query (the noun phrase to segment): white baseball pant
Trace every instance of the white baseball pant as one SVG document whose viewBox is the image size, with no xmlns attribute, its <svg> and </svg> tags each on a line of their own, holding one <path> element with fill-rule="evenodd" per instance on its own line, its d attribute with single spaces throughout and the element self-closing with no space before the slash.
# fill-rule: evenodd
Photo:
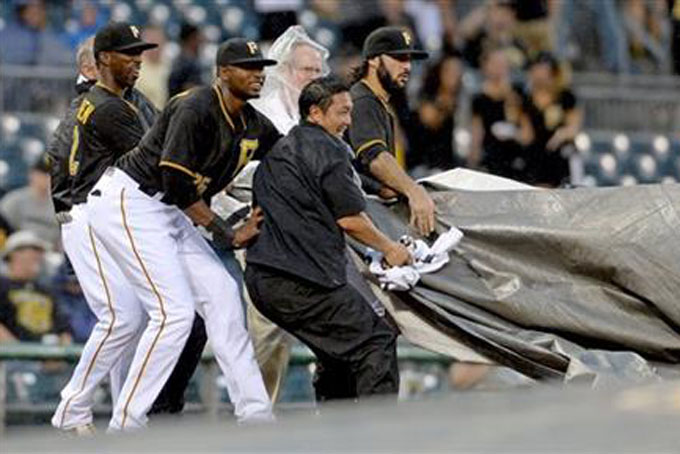
<svg viewBox="0 0 680 454">
<path fill-rule="evenodd" d="M 135 291 L 149 317 L 149 322 L 141 338 L 109 426 L 110 431 L 137 429 L 146 426 L 146 414 L 178 360 L 181 350 L 189 334 L 195 309 L 205 321 L 209 341 L 226 380 L 228 393 L 235 407 L 235 415 L 240 421 L 272 419 L 271 407 L 246 329 L 238 283 L 226 270 L 215 253 L 186 215 L 176 207 L 160 202 L 160 195 L 151 197 L 140 190 L 137 183 L 120 169 L 111 168 L 106 171 L 89 196 L 87 206 L 92 229 L 116 261 Z"/>
<path fill-rule="evenodd" d="M 114 404 L 119 394 L 134 351 L 134 341 L 142 329 L 146 316 L 133 290 L 112 258 L 97 239 L 89 225 L 84 203 L 70 209 L 71 221 L 62 225 L 62 241 L 64 249 L 70 260 L 89 306 L 98 319 L 84 347 L 83 352 L 70 380 L 61 392 L 61 400 L 52 419 L 52 426 L 66 430 L 92 422 L 92 409 L 94 402 L 94 394 L 100 382 L 109 374 L 112 398 Z"/>
</svg>

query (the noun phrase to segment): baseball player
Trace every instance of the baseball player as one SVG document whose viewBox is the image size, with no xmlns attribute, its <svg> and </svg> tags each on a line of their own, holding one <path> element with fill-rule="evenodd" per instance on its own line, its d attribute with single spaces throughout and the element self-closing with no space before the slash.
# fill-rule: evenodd
<svg viewBox="0 0 680 454">
<path fill-rule="evenodd" d="M 427 59 L 427 53 L 414 48 L 414 40 L 410 32 L 403 27 L 390 26 L 377 29 L 370 34 L 365 41 L 362 53 L 363 57 L 362 64 L 355 70 L 353 78 L 355 83 L 350 90 L 354 104 L 348 137 L 363 173 L 367 174 L 379 182 L 376 192 L 383 196 L 403 195 L 407 198 L 411 212 L 411 222 L 421 234 L 428 235 L 435 229 L 434 204 L 425 189 L 410 178 L 400 166 L 395 158 L 395 134 L 396 115 L 390 104 L 390 97 L 404 91 L 410 77 L 412 59 Z"/>
<path fill-rule="evenodd" d="M 240 228 L 233 228 L 211 210 L 207 202 L 227 185 L 255 154 L 268 151 L 280 136 L 270 121 L 254 110 L 246 101 L 259 95 L 264 80 L 263 67 L 277 63 L 263 58 L 256 42 L 235 38 L 222 43 L 217 54 L 217 80 L 213 86 L 192 89 L 171 99 L 152 128 L 136 148 L 119 159 L 114 167 L 108 169 L 88 196 L 88 215 L 94 232 L 115 259 L 142 302 L 149 321 L 141 338 L 109 427 L 111 431 L 136 429 L 145 426 L 147 411 L 180 355 L 175 345 L 183 343 L 188 335 L 195 308 L 203 316 L 213 351 L 224 375 L 237 418 L 241 421 L 272 420 L 271 407 L 245 326 L 238 281 L 229 274 L 196 226 L 206 227 L 217 247 L 226 250 L 244 246 L 257 234 L 261 213 L 255 212 Z"/>
<path fill-rule="evenodd" d="M 108 165 L 115 156 L 107 150 L 116 146 L 117 137 L 105 128 L 108 122 L 117 118 L 115 112 L 109 117 L 100 113 L 112 108 L 110 104 L 121 103 L 124 109 L 134 109 L 135 115 L 129 118 L 132 126 L 142 122 L 141 128 L 131 126 L 121 132 L 130 132 L 129 141 L 139 141 L 141 134 L 155 119 L 157 111 L 147 99 L 130 85 L 123 85 L 122 100 L 108 95 L 101 86 L 93 88 L 93 94 L 86 94 L 98 79 L 94 53 L 95 39 L 89 38 L 79 48 L 77 57 L 80 73 L 77 84 L 78 95 L 58 127 L 48 150 L 51 158 L 52 193 L 57 217 L 62 225 L 62 243 L 77 275 L 89 304 L 98 319 L 71 380 L 62 392 L 62 400 L 52 421 L 56 427 L 82 434 L 91 433 L 93 395 L 97 386 L 109 370 L 113 403 L 115 403 L 135 349 L 129 347 L 123 352 L 119 347 L 120 339 L 134 335 L 133 325 L 137 323 L 139 334 L 144 320 L 140 310 L 130 312 L 122 301 L 137 299 L 111 258 L 90 232 L 83 204 L 84 193 L 99 179 L 97 172 L 80 172 L 77 163 L 84 159 L 83 147 L 95 148 L 103 153 L 86 155 L 91 165 Z M 157 412 L 178 410 L 182 406 L 184 390 L 188 382 L 185 370 L 176 370 L 166 385 L 166 391 L 154 406 Z M 135 40 L 129 24 L 119 24 L 102 28 L 96 48 L 102 53 L 101 36 L 128 40 L 116 46 L 128 46 L 127 52 L 138 54 L 150 45 Z M 197 364 L 206 339 L 203 327 L 198 325 L 193 338 L 194 344 L 188 343 L 183 352 L 185 366 L 192 371 Z M 104 81 L 119 78 L 123 70 L 99 63 Z M 83 124 L 81 105 L 96 106 L 100 111 L 91 113 Z M 79 193 L 71 188 L 75 183 L 81 188 Z M 107 265 L 108 272 L 104 275 L 102 265 Z M 134 318 L 136 313 L 139 319 L 124 323 Z"/>
</svg>

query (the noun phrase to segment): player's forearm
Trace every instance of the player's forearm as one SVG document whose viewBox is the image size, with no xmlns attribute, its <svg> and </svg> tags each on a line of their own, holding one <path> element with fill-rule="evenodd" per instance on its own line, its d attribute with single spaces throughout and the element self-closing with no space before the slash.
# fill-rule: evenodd
<svg viewBox="0 0 680 454">
<path fill-rule="evenodd" d="M 201 199 L 184 209 L 185 214 L 196 224 L 204 227 L 208 225 L 212 222 L 216 215 L 209 207 L 204 200 Z"/>
<path fill-rule="evenodd" d="M 364 212 L 358 214 L 342 217 L 336 221 L 342 230 L 353 238 L 374 249 L 386 253 L 395 243 L 377 229 L 370 219 Z"/>
<path fill-rule="evenodd" d="M 382 183 L 397 192 L 408 197 L 417 189 L 417 183 L 411 178 L 407 174 L 399 165 L 395 158 L 389 152 L 383 152 L 370 162 L 369 168 L 372 175 Z"/>
</svg>

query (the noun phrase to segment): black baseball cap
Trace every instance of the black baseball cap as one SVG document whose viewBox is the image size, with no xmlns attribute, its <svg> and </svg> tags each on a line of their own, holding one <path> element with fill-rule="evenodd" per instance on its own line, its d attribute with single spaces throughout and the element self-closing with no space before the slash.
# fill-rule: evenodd
<svg viewBox="0 0 680 454">
<path fill-rule="evenodd" d="M 412 58 L 418 60 L 428 58 L 428 52 L 419 49 L 415 49 L 415 40 L 410 31 L 405 28 L 396 26 L 385 26 L 377 29 L 370 33 L 364 43 L 362 54 L 364 58 L 372 58 L 382 54 L 394 55 L 395 56 L 408 55 Z"/>
<path fill-rule="evenodd" d="M 270 66 L 278 64 L 276 60 L 268 59 L 264 58 L 258 44 L 254 41 L 247 40 L 243 38 L 231 38 L 221 44 L 218 49 L 216 60 L 217 66 L 237 65 L 253 65 Z"/>
<path fill-rule="evenodd" d="M 94 53 L 96 57 L 99 52 L 108 51 L 113 51 L 125 53 L 141 52 L 147 50 L 157 47 L 159 44 L 145 42 L 140 38 L 141 32 L 139 28 L 124 22 L 111 22 L 98 30 L 95 36 L 94 43 Z"/>
</svg>

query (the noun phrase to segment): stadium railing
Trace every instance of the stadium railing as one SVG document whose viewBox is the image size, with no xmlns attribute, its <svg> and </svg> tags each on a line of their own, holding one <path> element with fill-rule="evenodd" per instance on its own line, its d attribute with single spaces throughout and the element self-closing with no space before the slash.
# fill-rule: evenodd
<svg viewBox="0 0 680 454">
<path fill-rule="evenodd" d="M 6 361 L 62 361 L 70 363 L 76 363 L 82 351 L 82 346 L 78 345 L 64 346 L 52 346 L 35 343 L 10 343 L 8 344 L 0 344 L 0 435 L 5 430 L 6 414 L 12 409 L 8 407 L 7 396 L 7 376 Z M 216 379 L 220 372 L 211 351 L 207 350 L 203 353 L 201 362 L 204 368 L 201 384 L 201 398 L 204 410 L 207 414 L 213 416 L 217 414 L 220 407 L 220 393 Z M 449 357 L 431 352 L 409 345 L 398 345 L 398 356 L 400 361 L 404 362 L 449 365 L 452 361 Z M 311 351 L 302 345 L 294 345 L 291 354 L 290 365 L 309 365 L 315 361 L 315 357 Z"/>
</svg>

